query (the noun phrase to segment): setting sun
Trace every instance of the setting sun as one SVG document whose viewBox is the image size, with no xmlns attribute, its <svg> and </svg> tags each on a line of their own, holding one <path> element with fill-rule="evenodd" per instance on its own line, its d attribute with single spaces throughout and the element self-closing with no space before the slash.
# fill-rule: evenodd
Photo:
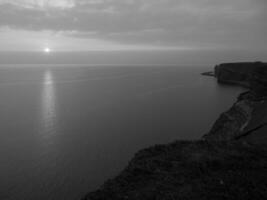
<svg viewBox="0 0 267 200">
<path fill-rule="evenodd" d="M 51 51 L 51 49 L 47 47 L 46 49 L 45 47 L 43 51 L 46 53 L 50 53 Z"/>
</svg>

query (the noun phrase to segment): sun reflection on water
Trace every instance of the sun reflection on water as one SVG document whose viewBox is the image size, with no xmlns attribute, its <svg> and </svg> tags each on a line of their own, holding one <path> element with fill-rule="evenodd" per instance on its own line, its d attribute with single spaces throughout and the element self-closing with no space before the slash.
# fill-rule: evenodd
<svg viewBox="0 0 267 200">
<path fill-rule="evenodd" d="M 42 125 L 41 132 L 46 134 L 44 135 L 46 136 L 50 136 L 50 135 L 55 133 L 56 131 L 56 116 L 55 89 L 54 83 L 53 76 L 50 70 L 47 70 L 44 75 L 43 83 L 42 96 Z"/>
</svg>

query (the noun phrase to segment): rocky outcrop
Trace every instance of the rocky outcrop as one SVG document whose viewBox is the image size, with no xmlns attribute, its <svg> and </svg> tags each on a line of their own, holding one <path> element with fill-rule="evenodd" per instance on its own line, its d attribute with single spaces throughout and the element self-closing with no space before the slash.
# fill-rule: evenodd
<svg viewBox="0 0 267 200">
<path fill-rule="evenodd" d="M 216 76 L 219 83 L 230 84 L 235 84 L 239 85 L 250 88 L 250 79 L 252 78 L 252 74 L 254 73 L 256 68 L 260 68 L 262 66 L 266 65 L 266 63 L 258 62 L 246 62 L 242 63 L 228 63 L 217 65 L 215 68 L 215 76 Z"/>
<path fill-rule="evenodd" d="M 158 145 L 138 152 L 125 169 L 116 178 L 109 180 L 98 190 L 90 193 L 83 198 L 83 200 L 103 200 L 107 199 L 116 200 L 148 200 L 152 199 L 167 200 L 181 199 L 196 200 L 221 199 L 235 200 L 267 199 L 267 89 L 267 68 L 265 63 L 255 62 L 257 63 L 245 63 L 223 64 L 215 67 L 215 74 L 219 83 L 236 84 L 249 88 L 249 91 L 241 94 L 238 98 L 236 103 L 227 111 L 220 116 L 208 134 L 198 141 L 177 141 L 173 143 L 165 145 Z"/>
<path fill-rule="evenodd" d="M 200 73 L 205 76 L 210 76 L 215 77 L 215 72 L 213 71 L 208 71 L 210 72 L 206 72 Z"/>
</svg>

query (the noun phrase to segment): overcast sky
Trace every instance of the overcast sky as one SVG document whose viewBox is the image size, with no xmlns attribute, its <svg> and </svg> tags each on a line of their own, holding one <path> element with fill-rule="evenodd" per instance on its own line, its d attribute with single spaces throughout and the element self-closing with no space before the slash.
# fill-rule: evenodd
<svg viewBox="0 0 267 200">
<path fill-rule="evenodd" d="M 267 50 L 266 43 L 267 45 L 267 0 L 0 0 L 0 51 L 9 50 L 38 51 L 48 47 L 55 51 L 86 50 L 144 49 L 246 49 Z"/>
</svg>

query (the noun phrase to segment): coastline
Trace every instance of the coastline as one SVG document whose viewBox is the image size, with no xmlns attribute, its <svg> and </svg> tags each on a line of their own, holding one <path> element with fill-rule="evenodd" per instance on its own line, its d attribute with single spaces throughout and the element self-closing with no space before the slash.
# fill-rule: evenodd
<svg viewBox="0 0 267 200">
<path fill-rule="evenodd" d="M 192 141 L 176 141 L 170 144 L 162 145 L 158 145 L 139 151 L 129 163 L 127 167 L 116 177 L 105 182 L 103 186 L 99 189 L 86 195 L 82 200 L 119 199 L 200 199 L 267 199 L 267 133 L 267 93 L 267 63 L 254 62 L 252 63 L 230 63 L 218 65 L 214 68 L 214 73 L 208 72 L 202 74 L 210 76 L 214 74 L 219 84 L 236 84 L 248 88 L 247 92 L 240 94 L 233 106 L 227 111 L 221 114 L 209 132 L 203 136 L 200 140 Z"/>
</svg>

